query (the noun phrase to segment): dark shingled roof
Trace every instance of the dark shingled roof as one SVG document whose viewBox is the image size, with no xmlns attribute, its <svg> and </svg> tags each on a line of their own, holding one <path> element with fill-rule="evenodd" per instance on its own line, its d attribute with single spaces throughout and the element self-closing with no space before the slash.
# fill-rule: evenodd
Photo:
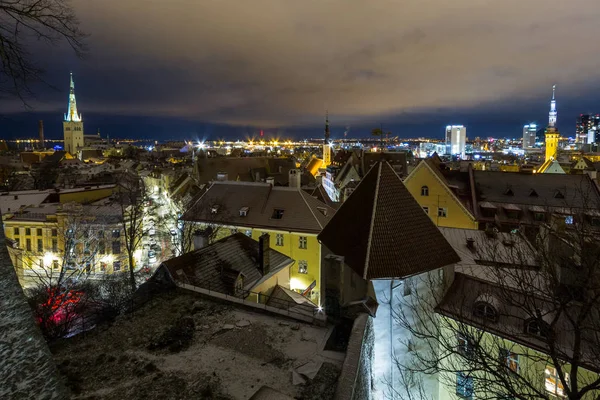
<svg viewBox="0 0 600 400">
<path fill-rule="evenodd" d="M 319 240 L 336 254 L 346 257 L 344 262 L 365 279 L 381 279 L 406 277 L 432 270 L 461 261 L 451 246 L 409 192 L 388 162 L 379 162 L 373 166 L 350 196 L 319 235 Z"/>
<path fill-rule="evenodd" d="M 260 269 L 259 254 L 259 242 L 252 239 L 241 233 L 236 233 L 205 247 L 165 261 L 160 266 L 167 269 L 172 279 L 180 281 L 219 292 L 227 294 L 234 294 L 234 284 L 240 273 L 244 276 L 244 290 L 250 290 L 282 269 L 291 265 L 293 260 L 273 249 L 269 249 L 270 263 L 271 267 L 268 275 L 263 275 Z"/>
</svg>

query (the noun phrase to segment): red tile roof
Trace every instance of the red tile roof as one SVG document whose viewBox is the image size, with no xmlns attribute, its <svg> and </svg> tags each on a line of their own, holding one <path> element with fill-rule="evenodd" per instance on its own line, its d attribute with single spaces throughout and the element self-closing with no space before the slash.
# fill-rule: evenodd
<svg viewBox="0 0 600 400">
<path fill-rule="evenodd" d="M 346 264 L 365 279 L 378 279 L 401 278 L 425 272 L 458 262 L 460 259 L 451 246 L 409 192 L 390 164 L 384 161 L 374 165 L 360 182 L 357 188 L 340 208 L 318 237 L 321 242 L 337 255 L 344 256 Z"/>
</svg>

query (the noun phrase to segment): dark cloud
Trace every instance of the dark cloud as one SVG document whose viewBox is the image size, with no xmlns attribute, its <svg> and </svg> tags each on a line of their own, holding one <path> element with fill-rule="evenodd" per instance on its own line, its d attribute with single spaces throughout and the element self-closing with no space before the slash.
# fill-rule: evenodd
<svg viewBox="0 0 600 400">
<path fill-rule="evenodd" d="M 600 6 L 597 0 L 452 0 L 304 0 L 201 1 L 191 0 L 105 0 L 99 1 L 73 0 L 83 28 L 90 33 L 90 59 L 76 63 L 72 57 L 48 55 L 51 76 L 63 84 L 69 68 L 76 73 L 79 103 L 83 113 L 183 118 L 225 124 L 272 127 L 312 124 L 321 120 L 326 108 L 343 125 L 401 118 L 411 124 L 423 115 L 437 115 L 442 120 L 477 112 L 488 113 L 500 104 L 520 104 L 515 121 L 540 117 L 522 115 L 525 109 L 545 111 L 552 83 L 558 83 L 560 120 L 567 99 L 581 99 L 582 93 L 593 93 L 600 85 L 600 55 L 594 42 L 600 33 Z M 40 111 L 64 109 L 64 94 L 51 93 L 35 104 Z"/>
</svg>

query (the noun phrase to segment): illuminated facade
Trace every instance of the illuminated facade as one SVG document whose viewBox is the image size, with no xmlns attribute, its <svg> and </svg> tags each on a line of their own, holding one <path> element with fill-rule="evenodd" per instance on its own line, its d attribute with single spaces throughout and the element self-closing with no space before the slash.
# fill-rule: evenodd
<svg viewBox="0 0 600 400">
<path fill-rule="evenodd" d="M 537 125 L 532 123 L 533 124 L 530 124 L 524 125 L 523 130 L 523 144 L 522 146 L 524 150 L 527 149 L 531 149 L 535 146 L 537 129 Z"/>
<path fill-rule="evenodd" d="M 70 79 L 70 87 L 68 108 L 67 113 L 64 114 L 63 126 L 64 140 L 64 150 L 73 155 L 76 155 L 79 148 L 84 146 L 84 133 L 82 117 L 77 110 L 76 100 L 74 88 L 74 80 L 71 72 Z"/>
<path fill-rule="evenodd" d="M 445 135 L 446 143 L 446 154 L 451 155 L 458 155 L 461 157 L 465 157 L 466 141 L 466 128 L 462 125 L 447 125 L 446 128 L 446 137 Z"/>
<path fill-rule="evenodd" d="M 576 142 L 582 144 L 591 144 L 600 142 L 599 138 L 600 134 L 600 114 L 582 114 L 577 117 L 576 128 Z"/>
<path fill-rule="evenodd" d="M 54 280 L 63 272 L 70 276 L 85 274 L 90 277 L 96 277 L 128 270 L 128 263 L 124 238 L 122 233 L 121 212 L 117 207 L 84 205 L 76 203 L 67 204 L 46 204 L 36 207 L 29 207 L 21 210 L 17 213 L 3 215 L 5 234 L 11 248 L 11 257 L 20 282 L 25 287 L 41 283 L 39 279 Z M 135 256 L 137 262 L 141 257 L 141 250 Z"/>
</svg>

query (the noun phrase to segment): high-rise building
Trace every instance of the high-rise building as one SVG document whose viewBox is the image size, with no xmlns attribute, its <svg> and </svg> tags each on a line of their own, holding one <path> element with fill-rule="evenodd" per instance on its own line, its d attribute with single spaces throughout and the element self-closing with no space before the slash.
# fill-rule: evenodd
<svg viewBox="0 0 600 400">
<path fill-rule="evenodd" d="M 67 113 L 64 114 L 63 126 L 64 140 L 64 150 L 73 155 L 76 155 L 79 148 L 84 146 L 84 134 L 82 117 L 79 113 L 78 114 L 74 89 L 74 80 L 71 72 L 70 77 L 70 87 L 68 108 Z"/>
<path fill-rule="evenodd" d="M 582 114 L 577 117 L 576 128 L 576 142 L 582 144 L 591 144 L 597 142 L 596 138 L 596 134 L 600 129 L 600 114 Z"/>
<path fill-rule="evenodd" d="M 447 125 L 446 128 L 446 154 L 451 155 L 458 155 L 462 157 L 466 156 L 465 155 L 466 139 L 466 128 L 462 125 Z"/>
<path fill-rule="evenodd" d="M 523 149 L 530 149 L 534 147 L 535 146 L 537 129 L 537 125 L 532 123 L 533 124 L 530 124 L 524 125 L 523 130 L 523 146 L 522 144 Z"/>
</svg>

